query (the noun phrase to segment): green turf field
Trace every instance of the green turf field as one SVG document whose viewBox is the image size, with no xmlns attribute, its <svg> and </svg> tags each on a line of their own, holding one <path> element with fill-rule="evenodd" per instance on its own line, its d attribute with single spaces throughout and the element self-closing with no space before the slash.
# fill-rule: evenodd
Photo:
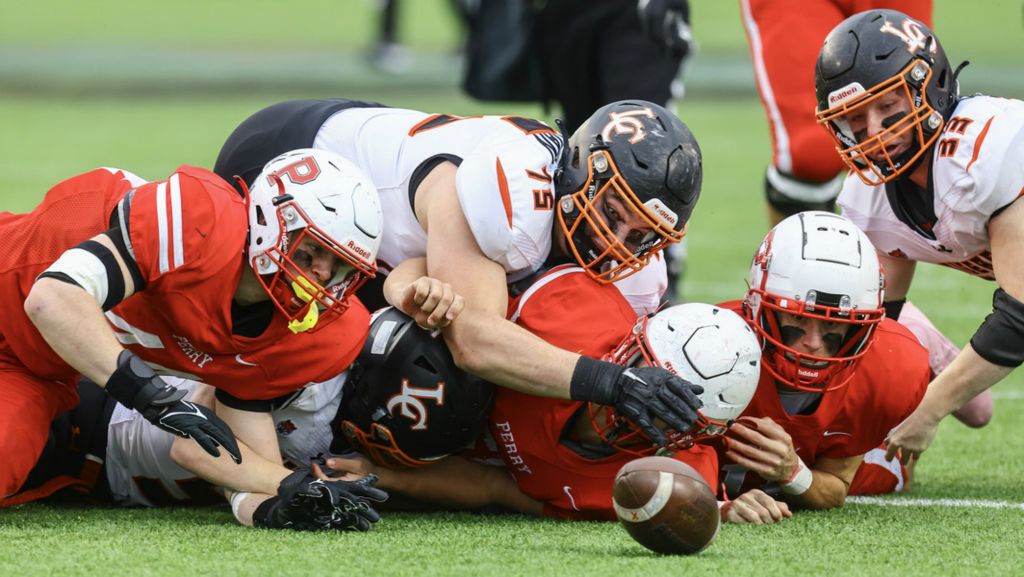
<svg viewBox="0 0 1024 577">
<path fill-rule="evenodd" d="M 461 514 L 389 515 L 369 534 L 302 534 L 257 531 L 235 526 L 227 508 L 188 510 L 110 510 L 33 505 L 0 512 L 0 575 L 309 575 L 322 573 L 361 576 L 525 575 L 647 577 L 651 575 L 1022 575 L 1024 559 L 1024 371 L 996 387 L 996 418 L 988 428 L 973 432 L 949 420 L 919 467 L 913 493 L 875 503 L 850 503 L 841 511 L 799 514 L 772 528 L 724 526 L 714 547 L 694 558 L 657 558 L 636 544 L 615 524 L 571 523 Z M 362 64 L 359 52 L 372 36 L 371 2 L 360 0 L 311 0 L 291 6 L 272 1 L 188 0 L 162 4 L 113 0 L 101 3 L 45 0 L 4 5 L 0 30 L 0 211 L 29 211 L 49 186 L 68 176 L 102 165 L 123 167 L 155 180 L 182 163 L 210 166 L 223 139 L 241 119 L 261 106 L 288 98 L 335 95 L 378 100 L 394 105 L 465 114 L 500 111 L 544 116 L 539 106 L 480 105 L 461 96 L 453 84 L 459 73 L 448 56 L 454 49 L 457 28 L 444 0 L 407 0 L 404 34 L 426 62 L 404 78 L 378 77 Z M 747 263 L 766 228 L 760 199 L 762 170 L 769 157 L 767 128 L 750 79 L 735 1 L 692 0 L 702 52 L 694 67 L 695 82 L 678 110 L 702 144 L 705 160 L 705 191 L 691 222 L 685 294 L 691 300 L 716 301 L 742 296 Z M 969 3 L 937 0 L 935 23 L 949 52 L 976 61 L 962 76 L 966 92 L 975 84 L 1009 86 L 1007 95 L 1024 97 L 1024 35 L 1020 2 L 993 0 Z M 911 296 L 956 343 L 965 342 L 989 310 L 992 285 L 954 271 L 921 266 Z"/>
</svg>

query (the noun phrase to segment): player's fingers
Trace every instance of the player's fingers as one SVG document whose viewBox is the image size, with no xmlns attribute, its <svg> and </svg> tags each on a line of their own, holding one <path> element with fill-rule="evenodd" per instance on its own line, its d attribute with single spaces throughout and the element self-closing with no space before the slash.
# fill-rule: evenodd
<svg viewBox="0 0 1024 577">
<path fill-rule="evenodd" d="M 318 479 L 325 480 L 332 480 L 322 469 L 318 463 L 312 463 L 311 468 L 311 472 L 312 476 Z"/>
<path fill-rule="evenodd" d="M 465 306 L 464 298 L 460 295 L 456 294 L 451 307 L 447 310 L 445 317 L 447 321 L 445 324 L 448 324 L 460 315 Z"/>
<path fill-rule="evenodd" d="M 451 287 L 448 283 L 440 283 L 436 304 L 430 310 L 430 315 L 427 322 L 433 327 L 440 328 L 446 312 L 450 306 L 454 297 L 454 293 Z"/>
<path fill-rule="evenodd" d="M 779 502 L 774 499 L 762 491 L 758 491 L 754 498 L 761 506 L 768 515 L 767 522 L 776 522 L 781 520 L 784 516 L 779 506 Z"/>
<path fill-rule="evenodd" d="M 770 467 L 760 461 L 750 458 L 731 450 L 727 450 L 725 456 L 732 462 L 760 475 L 769 473 Z"/>
<path fill-rule="evenodd" d="M 883 442 L 886 448 L 886 452 L 884 457 L 886 461 L 892 462 L 893 458 L 899 456 L 899 445 L 892 442 L 890 438 L 886 438 Z"/>
</svg>

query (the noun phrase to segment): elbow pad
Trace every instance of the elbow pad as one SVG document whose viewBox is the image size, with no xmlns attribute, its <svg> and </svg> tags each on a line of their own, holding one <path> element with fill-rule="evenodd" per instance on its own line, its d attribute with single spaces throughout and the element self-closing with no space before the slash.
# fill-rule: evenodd
<svg viewBox="0 0 1024 577">
<path fill-rule="evenodd" d="M 994 364 L 1006 367 L 1016 367 L 1024 363 L 1024 304 L 999 288 L 993 294 L 993 309 L 972 337 L 970 343 L 973 349 L 984 359 Z"/>
</svg>

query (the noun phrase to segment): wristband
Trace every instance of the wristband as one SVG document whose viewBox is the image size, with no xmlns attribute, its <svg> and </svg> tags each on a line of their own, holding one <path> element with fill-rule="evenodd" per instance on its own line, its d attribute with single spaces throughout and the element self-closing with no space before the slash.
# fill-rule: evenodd
<svg viewBox="0 0 1024 577">
<path fill-rule="evenodd" d="M 582 355 L 577 362 L 572 375 L 570 386 L 570 399 L 578 401 L 586 401 L 598 404 L 612 406 L 616 405 L 616 383 L 620 375 L 625 371 L 625 367 L 609 362 L 601 361 Z"/>
<path fill-rule="evenodd" d="M 241 519 L 239 513 L 241 502 L 252 493 L 241 491 L 234 493 L 230 499 L 230 503 L 232 511 L 236 519 L 240 521 Z"/>
<path fill-rule="evenodd" d="M 797 466 L 792 476 L 786 482 L 781 484 L 781 487 L 784 492 L 791 495 L 801 495 L 809 489 L 813 480 L 813 473 L 798 456 L 798 461 Z"/>
</svg>

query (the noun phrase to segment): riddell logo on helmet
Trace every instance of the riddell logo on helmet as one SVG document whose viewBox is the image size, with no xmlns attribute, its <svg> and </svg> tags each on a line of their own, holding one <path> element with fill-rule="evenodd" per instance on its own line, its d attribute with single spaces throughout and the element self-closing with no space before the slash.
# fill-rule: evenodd
<svg viewBox="0 0 1024 577">
<path fill-rule="evenodd" d="M 660 220 L 671 227 L 675 227 L 679 220 L 678 215 L 658 199 L 651 199 L 644 206 Z"/>
<path fill-rule="evenodd" d="M 635 144 L 643 140 L 646 136 L 644 129 L 644 124 L 640 117 L 646 117 L 654 120 L 656 116 L 650 108 L 646 108 L 632 110 L 621 112 L 613 112 L 609 113 L 609 117 L 610 121 L 605 125 L 601 131 L 601 137 L 606 143 L 612 141 L 613 130 L 615 135 L 632 135 L 627 141 L 631 144 Z"/>
<path fill-rule="evenodd" d="M 351 250 L 357 254 L 365 259 L 371 259 L 371 253 L 358 245 L 353 241 L 349 240 L 346 246 Z"/>
<path fill-rule="evenodd" d="M 835 91 L 831 92 L 828 96 L 829 106 L 834 107 L 838 105 L 854 99 L 867 92 L 859 82 L 854 82 Z"/>
</svg>

